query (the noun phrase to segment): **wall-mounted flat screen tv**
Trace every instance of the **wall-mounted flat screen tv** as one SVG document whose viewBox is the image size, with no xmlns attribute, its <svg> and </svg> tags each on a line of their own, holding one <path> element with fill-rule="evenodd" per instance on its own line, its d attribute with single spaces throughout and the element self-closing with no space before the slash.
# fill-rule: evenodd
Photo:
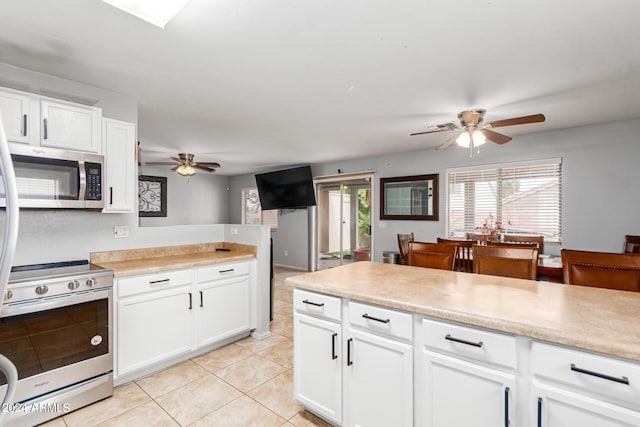
<svg viewBox="0 0 640 427">
<path fill-rule="evenodd" d="M 310 166 L 300 167 L 259 174 L 255 175 L 256 182 L 260 200 L 261 208 L 265 210 L 288 208 L 299 208 L 316 205 L 312 175 Z"/>
</svg>

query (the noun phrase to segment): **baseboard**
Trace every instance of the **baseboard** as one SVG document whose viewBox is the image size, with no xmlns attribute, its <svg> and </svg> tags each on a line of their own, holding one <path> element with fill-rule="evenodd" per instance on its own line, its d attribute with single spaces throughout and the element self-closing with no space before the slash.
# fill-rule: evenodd
<svg viewBox="0 0 640 427">
<path fill-rule="evenodd" d="M 271 336 L 271 332 L 269 331 L 267 331 L 261 334 L 259 334 L 254 331 L 254 332 L 251 333 L 251 336 L 256 339 L 263 340 L 261 339 L 265 339 Z"/>
<path fill-rule="evenodd" d="M 292 266 L 280 264 L 274 264 L 274 267 L 279 267 L 296 270 L 301 271 L 308 272 L 308 269 L 299 267 L 297 266 Z"/>
</svg>

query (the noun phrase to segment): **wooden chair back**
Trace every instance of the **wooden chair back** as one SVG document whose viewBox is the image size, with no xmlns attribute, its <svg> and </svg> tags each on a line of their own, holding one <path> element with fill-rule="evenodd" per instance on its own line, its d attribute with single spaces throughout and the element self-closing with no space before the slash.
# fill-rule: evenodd
<svg viewBox="0 0 640 427">
<path fill-rule="evenodd" d="M 471 273 L 473 272 L 473 247 L 474 241 L 470 240 L 459 240 L 451 239 L 437 238 L 437 243 L 449 244 L 453 244 L 457 246 L 457 255 L 455 271 Z"/>
<path fill-rule="evenodd" d="M 408 246 L 409 242 L 414 240 L 414 233 L 412 232 L 404 234 L 398 233 L 397 238 L 400 256 L 401 263 L 407 266 L 408 262 Z"/>
<path fill-rule="evenodd" d="M 568 284 L 640 292 L 640 257 L 636 254 L 628 254 L 582 251 L 563 249 L 561 253 L 562 257 L 564 283 Z"/>
<path fill-rule="evenodd" d="M 474 245 L 473 254 L 474 273 L 535 280 L 537 275 L 538 247 L 515 247 L 508 245 L 490 245 L 482 246 Z"/>
<path fill-rule="evenodd" d="M 486 242 L 485 246 L 497 246 L 501 247 L 522 248 L 538 248 L 538 244 L 537 243 L 529 242 L 530 243 L 522 242 Z"/>
<path fill-rule="evenodd" d="M 474 242 L 484 241 L 484 237 L 482 234 L 474 233 L 466 233 L 465 235 L 467 240 L 470 240 Z"/>
<path fill-rule="evenodd" d="M 410 241 L 408 249 L 408 265 L 447 270 L 455 270 L 456 258 L 458 250 L 457 245 L 441 243 L 431 243 Z"/>
<path fill-rule="evenodd" d="M 504 242 L 517 243 L 535 243 L 538 245 L 539 253 L 540 254 L 544 253 L 544 236 L 524 235 L 512 235 L 506 234 L 502 237 Z"/>
<path fill-rule="evenodd" d="M 639 254 L 640 252 L 640 236 L 626 235 L 625 236 L 625 242 L 623 250 L 624 253 L 630 253 Z"/>
</svg>

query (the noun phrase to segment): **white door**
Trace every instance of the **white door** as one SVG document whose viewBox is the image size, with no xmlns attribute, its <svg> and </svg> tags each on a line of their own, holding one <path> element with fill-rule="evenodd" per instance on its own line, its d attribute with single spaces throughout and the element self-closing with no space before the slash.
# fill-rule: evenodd
<svg viewBox="0 0 640 427">
<path fill-rule="evenodd" d="M 341 328 L 339 324 L 296 313 L 294 317 L 294 397 L 303 405 L 319 415 L 339 425 L 342 420 L 342 377 Z"/>
<path fill-rule="evenodd" d="M 136 148 L 135 135 L 135 124 L 109 119 L 103 119 L 103 142 L 106 166 L 105 181 L 105 206 L 102 212 L 134 212 L 137 200 L 136 181 L 136 169 L 135 152 Z"/>
<path fill-rule="evenodd" d="M 413 425 L 413 346 L 350 328 L 345 351 L 346 356 L 345 377 L 345 390 L 347 394 L 345 401 L 344 426 L 381 427 L 409 427 Z"/>
<path fill-rule="evenodd" d="M 41 141 L 42 146 L 52 147 L 96 153 L 101 153 L 101 141 L 100 137 L 101 119 L 101 110 L 96 108 L 43 100 L 41 100 L 41 118 L 42 122 Z"/>
<path fill-rule="evenodd" d="M 0 110 L 8 142 L 29 143 L 29 97 L 15 92 L 0 88 Z"/>
<path fill-rule="evenodd" d="M 194 301 L 198 314 L 198 346 L 209 344 L 234 335 L 250 329 L 250 315 L 249 306 L 250 302 L 249 289 L 249 279 L 247 275 L 232 279 L 214 281 L 198 285 L 198 294 L 194 296 Z"/>
<path fill-rule="evenodd" d="M 558 388 L 538 384 L 533 386 L 535 409 L 535 426 L 540 427 L 640 427 L 640 413 L 615 405 Z"/>
<path fill-rule="evenodd" d="M 502 372 L 464 361 L 424 350 L 422 358 L 426 366 L 422 380 L 425 392 L 423 402 L 417 402 L 424 410 L 424 427 L 473 426 L 478 427 L 491 427 L 502 426 L 507 427 L 516 419 L 514 411 L 515 407 L 515 375 Z"/>
<path fill-rule="evenodd" d="M 192 310 L 194 303 L 189 286 L 141 295 L 137 297 L 129 297 L 120 299 L 117 304 L 118 314 L 118 328 L 116 332 L 117 346 L 117 375 L 119 376 L 187 352 L 191 350 Z"/>
</svg>

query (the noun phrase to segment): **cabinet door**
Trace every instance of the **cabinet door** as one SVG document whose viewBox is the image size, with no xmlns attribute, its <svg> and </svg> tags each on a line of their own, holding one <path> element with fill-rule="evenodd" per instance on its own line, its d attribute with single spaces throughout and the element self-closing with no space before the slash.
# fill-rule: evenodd
<svg viewBox="0 0 640 427">
<path fill-rule="evenodd" d="M 423 350 L 422 360 L 426 365 L 423 381 L 425 393 L 423 402 L 416 402 L 424 409 L 424 427 L 472 426 L 483 427 L 509 426 L 511 421 L 516 419 L 514 412 L 515 406 L 515 375 L 491 369 L 455 358 Z"/>
<path fill-rule="evenodd" d="M 404 426 L 409 427 L 413 425 L 413 351 L 411 345 L 350 328 L 346 344 L 345 388 L 347 395 L 345 401 L 345 426 L 385 427 L 392 426 L 400 427 Z"/>
<path fill-rule="evenodd" d="M 294 313 L 294 397 L 303 405 L 324 418 L 340 426 L 342 418 L 342 377 L 341 328 L 340 324 L 297 313 Z"/>
<path fill-rule="evenodd" d="M 29 97 L 19 93 L 0 88 L 0 112 L 8 142 L 28 143 L 29 119 Z"/>
<path fill-rule="evenodd" d="M 190 287 L 183 287 L 120 299 L 117 304 L 118 318 L 116 337 L 117 341 L 117 375 L 119 376 L 187 352 L 191 350 L 192 311 L 189 306 L 193 306 Z"/>
<path fill-rule="evenodd" d="M 106 166 L 105 180 L 105 206 L 102 212 L 134 212 L 137 197 L 135 177 L 136 172 L 135 149 L 135 124 L 109 119 L 103 119 L 103 148 Z"/>
<path fill-rule="evenodd" d="M 198 284 L 199 293 L 194 298 L 194 305 L 197 305 L 199 315 L 198 326 L 198 346 L 207 345 L 250 329 L 249 294 L 249 279 L 247 275 L 232 279 L 214 281 L 203 284 Z"/>
<path fill-rule="evenodd" d="M 640 412 L 633 411 L 625 408 L 558 388 L 538 384 L 533 387 L 534 396 L 536 396 L 535 406 L 536 421 L 531 424 L 540 427 L 571 427 L 575 426 L 586 427 L 635 427 L 640 426 Z"/>
<path fill-rule="evenodd" d="M 97 153 L 101 152 L 100 130 L 101 124 L 101 110 L 97 108 L 46 100 L 41 100 L 41 118 L 42 122 L 41 145 L 45 146 Z"/>
</svg>

